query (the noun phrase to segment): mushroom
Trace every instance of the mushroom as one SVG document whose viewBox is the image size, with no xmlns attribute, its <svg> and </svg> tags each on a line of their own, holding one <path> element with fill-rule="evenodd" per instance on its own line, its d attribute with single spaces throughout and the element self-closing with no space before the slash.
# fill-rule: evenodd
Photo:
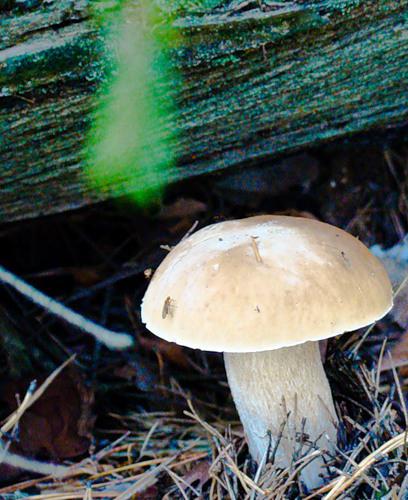
<svg viewBox="0 0 408 500">
<path fill-rule="evenodd" d="M 369 325 L 387 313 L 392 306 L 392 287 L 383 266 L 358 239 L 338 228 L 315 220 L 294 217 L 265 215 L 218 223 L 204 228 L 180 242 L 166 257 L 155 273 L 142 301 L 142 319 L 148 329 L 163 339 L 193 348 L 224 352 L 225 367 L 233 398 L 246 434 L 251 455 L 258 463 L 267 459 L 268 450 L 272 450 L 276 464 L 282 467 L 290 466 L 302 450 L 321 449 L 333 452 L 336 444 L 337 420 L 330 388 L 321 361 L 318 341 Z M 302 478 L 308 488 L 318 487 L 323 481 L 324 463 L 322 456 L 318 454 L 302 471 Z"/>
</svg>

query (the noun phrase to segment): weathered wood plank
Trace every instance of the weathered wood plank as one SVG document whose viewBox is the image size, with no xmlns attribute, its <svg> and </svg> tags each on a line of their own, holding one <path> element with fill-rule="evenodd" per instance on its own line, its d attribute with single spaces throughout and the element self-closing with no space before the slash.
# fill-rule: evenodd
<svg viewBox="0 0 408 500">
<path fill-rule="evenodd" d="M 260 9 L 258 2 L 232 2 L 227 6 L 219 0 L 188 4 L 174 1 L 167 4 L 167 14 L 176 15 L 172 21 L 181 36 L 171 51 L 172 63 L 182 71 L 183 87 L 181 95 L 174 95 L 178 111 L 164 127 L 178 130 L 175 149 L 179 163 L 169 171 L 170 181 L 223 169 L 261 158 L 282 155 L 303 147 L 366 130 L 397 126 L 408 118 L 408 1 L 321 1 L 285 2 Z M 121 196 L 134 188 L 134 182 L 113 182 L 104 193 L 96 192 L 83 175 L 83 144 L 94 103 L 93 96 L 111 64 L 116 41 L 109 38 L 90 16 L 89 3 L 82 1 L 50 3 L 32 12 L 8 13 L 0 17 L 0 176 L 0 221 L 40 215 L 78 207 L 112 196 Z M 139 178 L 137 182 L 148 184 L 149 178 Z M 170 81 L 167 92 L 175 94 Z"/>
</svg>

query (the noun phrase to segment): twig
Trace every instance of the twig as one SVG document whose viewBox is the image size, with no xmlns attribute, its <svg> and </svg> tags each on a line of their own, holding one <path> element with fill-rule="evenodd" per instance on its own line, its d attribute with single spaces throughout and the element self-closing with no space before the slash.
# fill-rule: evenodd
<svg viewBox="0 0 408 500">
<path fill-rule="evenodd" d="M 5 463 L 13 467 L 36 473 L 38 474 L 49 475 L 55 478 L 60 478 L 66 476 L 70 472 L 70 468 L 65 466 L 57 465 L 51 463 L 47 463 L 31 459 L 18 455 L 11 453 L 6 450 L 2 450 L 2 458 L 0 463 Z M 1 444 L 0 447 L 1 450 Z"/>
<path fill-rule="evenodd" d="M 182 485 L 183 485 L 190 489 L 195 494 L 198 499 L 200 495 L 199 493 L 192 485 L 187 482 L 181 477 L 179 476 L 169 468 L 165 467 L 164 469 L 167 473 L 172 479 L 175 483 L 180 492 L 185 500 L 189 500 Z"/>
<path fill-rule="evenodd" d="M 406 435 L 407 431 L 405 431 L 396 436 L 385 443 L 376 450 L 374 451 L 364 459 L 357 465 L 355 470 L 350 477 L 341 476 L 333 483 L 331 483 L 331 489 L 328 494 L 324 498 L 324 500 L 331 500 L 336 498 L 359 478 L 364 472 L 368 468 L 384 455 L 389 453 L 406 443 Z"/>
<path fill-rule="evenodd" d="M 49 312 L 63 319 L 73 325 L 92 335 L 98 340 L 110 348 L 115 349 L 124 349 L 130 347 L 133 343 L 132 337 L 125 333 L 114 332 L 103 327 L 73 311 L 67 307 L 36 289 L 17 276 L 10 272 L 0 265 L 0 282 L 4 282 L 11 286 L 30 300 L 36 304 L 44 308 Z"/>
<path fill-rule="evenodd" d="M 258 246 L 256 241 L 256 237 L 251 236 L 252 246 L 255 256 L 257 262 L 259 263 L 263 263 L 262 257 L 261 257 Z"/>
<path fill-rule="evenodd" d="M 148 471 L 143 474 L 140 479 L 133 484 L 125 491 L 121 494 L 116 497 L 116 500 L 127 500 L 132 497 L 136 494 L 155 484 L 157 480 L 157 476 L 163 469 L 177 458 L 177 455 L 170 458 L 155 468 Z"/>
<path fill-rule="evenodd" d="M 196 220 L 191 227 L 181 239 L 180 242 L 181 242 L 188 238 L 195 230 L 199 223 L 199 222 L 200 221 Z"/>
</svg>

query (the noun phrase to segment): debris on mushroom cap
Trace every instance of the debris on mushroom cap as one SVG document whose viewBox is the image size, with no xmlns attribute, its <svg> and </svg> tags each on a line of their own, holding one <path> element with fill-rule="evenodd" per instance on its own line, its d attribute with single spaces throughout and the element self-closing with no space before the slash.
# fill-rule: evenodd
<svg viewBox="0 0 408 500">
<path fill-rule="evenodd" d="M 368 325 L 383 316 L 392 306 L 392 291 L 390 282 L 382 265 L 359 240 L 342 230 L 330 225 L 310 219 L 282 216 L 258 216 L 245 219 L 218 223 L 202 229 L 178 244 L 166 257 L 155 273 L 142 302 L 142 319 L 150 331 L 163 338 L 190 347 L 216 351 L 243 352 L 268 350 L 326 338 Z M 170 296 L 172 302 L 165 305 Z"/>
</svg>

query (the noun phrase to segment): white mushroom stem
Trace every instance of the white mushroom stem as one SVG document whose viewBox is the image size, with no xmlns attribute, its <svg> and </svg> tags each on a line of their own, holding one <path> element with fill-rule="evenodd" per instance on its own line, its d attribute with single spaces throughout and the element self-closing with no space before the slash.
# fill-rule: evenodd
<svg viewBox="0 0 408 500">
<path fill-rule="evenodd" d="M 229 383 L 236 406 L 247 437 L 251 455 L 259 463 L 270 449 L 274 454 L 275 463 L 282 468 L 288 467 L 307 452 L 317 449 L 333 451 L 336 443 L 337 429 L 337 420 L 330 388 L 321 361 L 318 342 L 307 342 L 300 345 L 268 351 L 251 353 L 224 353 L 224 359 Z M 328 473 L 323 458 L 319 456 L 303 469 L 301 477 L 309 489 L 314 488 L 322 483 L 321 474 Z"/>
</svg>

